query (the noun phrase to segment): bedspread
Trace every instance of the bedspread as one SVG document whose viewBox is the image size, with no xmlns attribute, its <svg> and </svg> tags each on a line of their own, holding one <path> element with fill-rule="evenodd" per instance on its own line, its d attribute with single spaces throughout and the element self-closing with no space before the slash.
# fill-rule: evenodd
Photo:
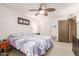
<svg viewBox="0 0 79 59">
<path fill-rule="evenodd" d="M 51 46 L 52 48 L 53 43 L 52 39 L 50 37 L 46 37 L 39 35 L 27 35 L 25 36 L 13 36 L 15 37 L 9 36 L 8 38 L 11 45 L 17 49 L 21 51 L 28 56 L 37 56 L 42 55 L 46 53 L 46 49 L 47 51 Z"/>
</svg>

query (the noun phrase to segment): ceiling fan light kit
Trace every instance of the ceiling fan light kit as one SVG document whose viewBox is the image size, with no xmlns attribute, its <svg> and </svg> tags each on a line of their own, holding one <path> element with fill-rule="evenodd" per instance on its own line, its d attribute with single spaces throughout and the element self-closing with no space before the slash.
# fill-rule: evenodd
<svg viewBox="0 0 79 59">
<path fill-rule="evenodd" d="M 44 14 L 45 12 L 46 11 L 42 10 L 41 9 L 40 14 Z"/>
<path fill-rule="evenodd" d="M 48 16 L 48 13 L 46 12 L 45 11 L 44 16 Z"/>
</svg>

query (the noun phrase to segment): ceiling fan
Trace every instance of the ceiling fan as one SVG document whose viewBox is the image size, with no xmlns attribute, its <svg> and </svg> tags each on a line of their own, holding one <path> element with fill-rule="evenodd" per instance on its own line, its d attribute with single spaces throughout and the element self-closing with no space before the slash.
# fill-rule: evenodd
<svg viewBox="0 0 79 59">
<path fill-rule="evenodd" d="M 31 9 L 28 11 L 37 11 L 39 12 L 35 13 L 35 17 L 36 16 L 40 14 L 44 14 L 42 15 L 46 16 L 48 15 L 48 12 L 52 12 L 56 10 L 55 8 L 47 8 L 46 4 L 45 3 L 41 3 L 39 8 L 37 9 Z"/>
</svg>

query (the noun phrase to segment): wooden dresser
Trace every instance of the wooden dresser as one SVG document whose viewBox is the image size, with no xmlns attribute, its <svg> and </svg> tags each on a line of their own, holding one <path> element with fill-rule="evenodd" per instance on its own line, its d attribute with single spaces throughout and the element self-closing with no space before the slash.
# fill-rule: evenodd
<svg viewBox="0 0 79 59">
<path fill-rule="evenodd" d="M 72 48 L 73 53 L 74 51 L 75 56 L 79 56 L 79 38 L 74 36 L 73 37 Z"/>
</svg>

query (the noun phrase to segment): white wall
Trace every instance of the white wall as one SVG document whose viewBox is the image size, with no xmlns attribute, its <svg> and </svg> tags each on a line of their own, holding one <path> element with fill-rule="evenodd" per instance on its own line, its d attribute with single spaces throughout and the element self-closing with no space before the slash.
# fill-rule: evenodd
<svg viewBox="0 0 79 59">
<path fill-rule="evenodd" d="M 77 35 L 79 38 L 79 20 L 77 23 Z"/>
<path fill-rule="evenodd" d="M 22 31 L 27 31 L 28 32 L 32 31 L 32 29 L 30 25 L 21 25 L 17 23 L 17 17 L 23 17 L 24 18 L 24 15 L 22 13 L 16 12 L 17 11 L 11 10 L 11 9 L 7 8 L 0 5 L 0 37 L 1 37 L 0 39 L 2 38 L 3 39 L 3 38 L 6 38 L 8 36 L 8 34 L 11 34 L 11 33 L 22 32 Z M 2 36 L 2 37 L 1 36 Z"/>
<path fill-rule="evenodd" d="M 77 35 L 79 38 L 79 13 L 77 16 Z"/>
<path fill-rule="evenodd" d="M 29 12 L 25 13 L 26 17 L 28 17 L 31 21 L 32 24 L 31 24 L 33 27 L 33 31 L 35 32 L 39 32 L 41 35 L 46 36 L 50 36 L 50 30 L 51 26 L 50 28 L 51 22 L 52 18 L 53 19 L 50 15 L 50 14 L 47 16 L 41 15 L 35 16 L 35 12 L 31 13 L 32 12 Z"/>
</svg>

